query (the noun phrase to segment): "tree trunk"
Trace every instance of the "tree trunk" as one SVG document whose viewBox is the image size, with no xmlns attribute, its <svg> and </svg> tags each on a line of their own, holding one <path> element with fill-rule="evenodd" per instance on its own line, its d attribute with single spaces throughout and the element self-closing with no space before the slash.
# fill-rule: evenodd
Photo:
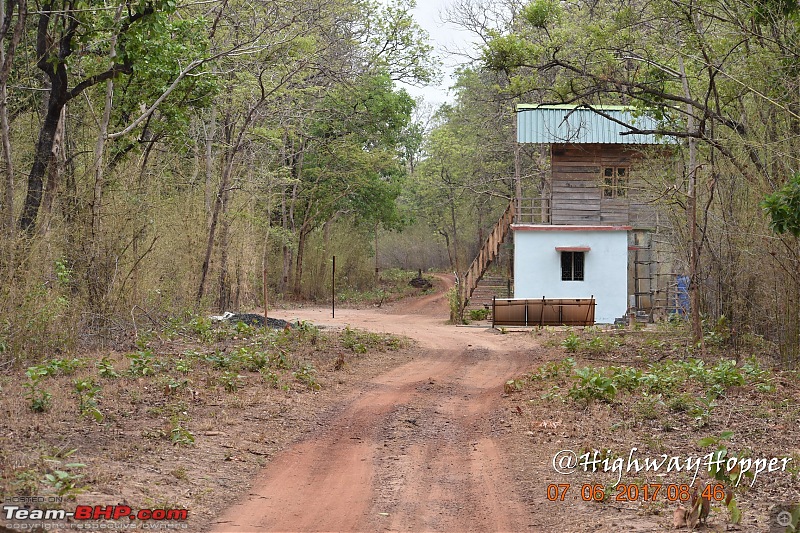
<svg viewBox="0 0 800 533">
<path fill-rule="evenodd" d="M 269 287 L 268 283 L 269 279 L 269 241 L 271 225 L 271 208 L 267 208 L 267 226 L 263 242 L 262 267 L 262 301 L 264 308 L 264 315 L 265 319 L 268 318 L 269 310 Z"/>
<path fill-rule="evenodd" d="M 213 251 L 217 225 L 222 217 L 223 221 L 223 259 L 227 263 L 227 241 L 228 223 L 225 219 L 229 195 L 229 191 L 236 154 L 241 145 L 242 133 L 247 126 L 247 122 L 241 126 L 237 139 L 234 143 L 234 119 L 226 114 L 222 128 L 226 149 L 223 153 L 223 166 L 219 186 L 213 206 L 209 225 L 206 251 L 201 273 L 201 278 L 196 299 L 198 305 L 205 294 L 211 259 Z M 220 280 L 227 275 L 227 265 L 223 265 Z M 225 298 L 219 297 L 217 304 L 225 304 Z M 220 296 L 224 287 L 220 286 Z"/>
<path fill-rule="evenodd" d="M 327 283 L 326 283 L 328 271 L 328 259 L 330 255 L 331 229 L 338 215 L 333 215 L 335 216 L 328 220 L 323 225 L 323 251 L 318 271 L 313 280 L 314 285 L 313 290 L 315 296 L 322 296 L 326 291 Z"/>
<path fill-rule="evenodd" d="M 231 294 L 228 268 L 229 258 L 230 236 L 230 219 L 228 215 L 228 209 L 230 197 L 229 191 L 227 189 L 221 192 L 223 197 L 221 208 L 221 214 L 220 243 L 219 286 L 217 307 L 220 312 L 224 312 L 231 304 Z"/>
<path fill-rule="evenodd" d="M 113 105 L 113 97 L 114 89 L 113 78 L 109 78 L 106 82 L 106 88 L 103 113 L 98 124 L 98 132 L 95 146 L 93 170 L 94 176 L 93 196 L 91 206 L 91 252 L 88 271 L 90 304 L 96 306 L 100 305 L 102 301 L 107 288 L 103 286 L 106 281 L 101 274 L 99 263 L 101 255 L 101 221 L 102 199 L 104 184 L 104 168 L 106 139 Z M 109 43 L 109 54 L 110 66 L 114 65 L 116 54 L 117 34 L 113 33 Z M 122 13 L 123 5 L 120 5 L 116 12 L 114 22 L 118 22 Z"/>
<path fill-rule="evenodd" d="M 693 344 L 702 346 L 703 337 L 700 308 L 699 275 L 700 243 L 697 236 L 697 193 L 696 180 L 698 167 L 697 158 L 697 145 L 694 109 L 691 104 L 687 104 L 687 131 L 693 135 L 689 137 L 689 165 L 687 199 L 688 220 L 690 236 L 690 258 L 689 262 L 690 272 L 689 294 L 690 300 L 690 315 Z M 679 55 L 679 62 L 681 78 L 686 99 L 692 99 L 682 57 Z"/>
<path fill-rule="evenodd" d="M 308 232 L 306 229 L 304 223 L 304 226 L 300 228 L 298 239 L 297 251 L 296 256 L 293 292 L 296 296 L 300 296 L 301 292 L 303 268 L 304 252 L 307 240 Z"/>
<path fill-rule="evenodd" d="M 448 257 L 450 265 L 452 271 L 456 272 L 456 268 L 452 252 L 451 251 L 449 234 L 445 231 L 439 229 L 439 234 L 445 238 L 446 244 L 446 248 L 448 253 Z"/>
<path fill-rule="evenodd" d="M 293 233 L 298 231 L 295 219 L 295 209 L 298 198 L 299 183 L 302 178 L 302 169 L 304 158 L 303 146 L 296 155 L 292 155 L 291 169 L 294 180 L 289 206 L 288 216 L 289 230 Z M 293 293 L 298 297 L 300 293 L 301 281 L 303 266 L 302 264 L 307 233 L 306 222 L 305 220 L 299 229 L 298 242 L 295 259 L 295 271 L 293 283 Z"/>
<path fill-rule="evenodd" d="M 53 148 L 47 174 L 47 179 L 41 209 L 41 217 L 42 221 L 40 229 L 41 233 L 45 235 L 49 228 L 52 210 L 53 205 L 65 170 L 66 158 L 66 111 L 67 107 L 62 108 L 62 113 L 53 143 Z"/>
<path fill-rule="evenodd" d="M 214 244 L 216 228 L 222 208 L 224 192 L 228 189 L 230 174 L 228 170 L 227 163 L 223 170 L 222 176 L 213 207 L 208 232 L 207 246 L 201 271 L 201 277 L 195 301 L 199 304 L 205 294 L 206 286 Z"/>
<path fill-rule="evenodd" d="M 44 180 L 61 114 L 63 108 L 66 88 L 66 80 L 63 80 L 63 91 L 56 88 L 57 83 L 54 82 L 50 97 L 50 102 L 37 142 L 34 154 L 34 160 L 27 181 L 27 190 L 22 211 L 18 223 L 20 229 L 31 235 L 35 231 L 37 219 L 42 200 Z"/>
<path fill-rule="evenodd" d="M 207 128 L 204 123 L 205 165 L 205 178 L 204 201 L 205 211 L 208 225 L 210 228 L 212 213 L 213 177 L 213 142 L 215 137 L 216 123 L 216 106 L 211 106 L 211 114 Z"/>
<path fill-rule="evenodd" d="M 7 102 L 7 83 L 14 58 L 16 48 L 24 31 L 24 27 L 27 16 L 27 2 L 23 0 L 18 0 L 18 16 L 11 39 L 6 50 L 4 44 L 10 25 L 12 13 L 5 13 L 5 3 L 0 0 L 0 23 L 3 27 L 0 31 L 0 138 L 5 166 L 4 190 L 0 207 L 2 218 L 0 225 L 9 236 L 13 236 L 14 230 L 13 212 L 14 172 Z M 13 11 L 14 3 L 8 3 Z"/>
</svg>

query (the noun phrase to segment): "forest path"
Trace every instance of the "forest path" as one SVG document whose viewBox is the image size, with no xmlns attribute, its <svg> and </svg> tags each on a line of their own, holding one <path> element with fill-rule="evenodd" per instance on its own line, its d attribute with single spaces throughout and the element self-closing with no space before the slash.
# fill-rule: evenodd
<svg viewBox="0 0 800 533">
<path fill-rule="evenodd" d="M 530 531 L 531 510 L 515 488 L 514 476 L 504 457 L 499 401 L 505 382 L 533 366 L 533 341 L 529 335 L 503 335 L 486 327 L 456 327 L 446 324 L 448 305 L 444 290 L 435 294 L 394 303 L 381 309 L 338 309 L 333 320 L 330 309 L 303 308 L 273 313 L 287 320 L 302 319 L 324 327 L 349 327 L 408 336 L 418 342 L 418 355 L 408 362 L 382 373 L 351 392 L 327 424 L 278 455 L 253 481 L 253 485 L 244 499 L 226 510 L 215 522 L 214 532 L 250 531 Z M 452 281 L 442 276 L 446 288 Z"/>
</svg>

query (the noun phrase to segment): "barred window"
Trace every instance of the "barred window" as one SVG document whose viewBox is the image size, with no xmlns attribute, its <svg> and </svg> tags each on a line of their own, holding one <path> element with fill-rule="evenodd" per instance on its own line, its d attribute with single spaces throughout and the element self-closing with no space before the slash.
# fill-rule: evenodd
<svg viewBox="0 0 800 533">
<path fill-rule="evenodd" d="M 603 167 L 603 198 L 623 198 L 627 196 L 628 175 L 627 171 L 627 167 Z"/>
<path fill-rule="evenodd" d="M 580 251 L 563 251 L 561 254 L 561 259 L 562 281 L 584 281 L 584 252 Z"/>
</svg>

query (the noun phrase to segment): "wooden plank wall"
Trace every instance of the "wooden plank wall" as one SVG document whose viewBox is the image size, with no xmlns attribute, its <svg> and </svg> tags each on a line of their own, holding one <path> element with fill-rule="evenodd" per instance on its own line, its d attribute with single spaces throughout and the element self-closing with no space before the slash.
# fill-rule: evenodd
<svg viewBox="0 0 800 533">
<path fill-rule="evenodd" d="M 553 224 L 565 224 L 636 225 L 640 219 L 649 218 L 652 209 L 642 203 L 638 197 L 635 179 L 635 167 L 633 171 L 634 182 L 628 182 L 628 195 L 623 198 L 603 198 L 602 167 L 630 167 L 638 157 L 637 151 L 626 145 L 566 144 L 555 144 L 551 146 L 551 159 L 552 164 L 551 185 L 552 197 L 551 206 L 551 220 Z"/>
</svg>

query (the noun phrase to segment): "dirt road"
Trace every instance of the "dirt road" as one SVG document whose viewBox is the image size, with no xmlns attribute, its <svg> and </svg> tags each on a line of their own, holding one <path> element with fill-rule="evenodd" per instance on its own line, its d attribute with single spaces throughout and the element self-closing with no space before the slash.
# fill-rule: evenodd
<svg viewBox="0 0 800 533">
<path fill-rule="evenodd" d="M 381 309 L 338 310 L 333 320 L 329 309 L 301 309 L 273 314 L 282 318 L 308 320 L 319 325 L 346 326 L 409 336 L 420 344 L 420 356 L 367 382 L 351 395 L 321 429 L 276 457 L 255 480 L 245 499 L 219 516 L 214 527 L 217 532 L 254 531 L 531 531 L 531 510 L 519 494 L 497 436 L 502 419 L 497 406 L 505 382 L 534 364 L 530 336 L 502 335 L 486 328 L 458 328 L 444 324 L 448 314 L 445 296 L 440 293 Z"/>
</svg>

